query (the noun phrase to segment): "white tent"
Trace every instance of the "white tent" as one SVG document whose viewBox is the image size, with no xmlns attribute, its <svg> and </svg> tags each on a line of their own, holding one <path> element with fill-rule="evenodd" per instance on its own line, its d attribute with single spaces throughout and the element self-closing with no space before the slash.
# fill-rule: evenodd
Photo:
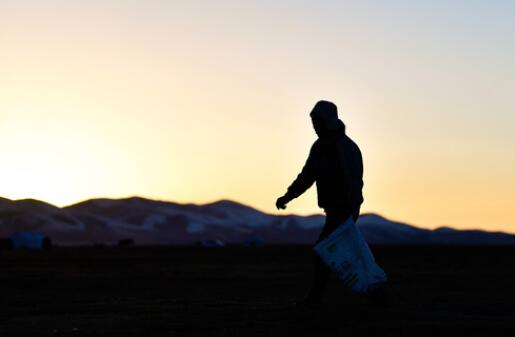
<svg viewBox="0 0 515 337">
<path fill-rule="evenodd" d="M 40 249 L 45 248 L 45 244 L 48 245 L 49 239 L 44 235 L 40 233 L 34 232 L 17 232 L 10 237 L 13 243 L 14 248 L 21 248 L 19 247 L 34 249 Z"/>
<path fill-rule="evenodd" d="M 217 239 L 209 239 L 201 241 L 201 245 L 205 247 L 213 248 L 224 247 L 225 245 L 221 240 Z"/>
</svg>

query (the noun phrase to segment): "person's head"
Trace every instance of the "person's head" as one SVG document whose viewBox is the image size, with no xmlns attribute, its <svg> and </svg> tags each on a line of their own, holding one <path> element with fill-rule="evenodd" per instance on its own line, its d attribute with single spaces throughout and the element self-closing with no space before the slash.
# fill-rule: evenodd
<svg viewBox="0 0 515 337">
<path fill-rule="evenodd" d="M 321 100 L 316 103 L 310 114 L 312 121 L 316 134 L 320 137 L 325 137 L 329 135 L 335 134 L 339 131 L 345 128 L 345 127 L 342 121 L 338 119 L 338 114 L 337 107 L 334 103 L 327 101 Z"/>
</svg>

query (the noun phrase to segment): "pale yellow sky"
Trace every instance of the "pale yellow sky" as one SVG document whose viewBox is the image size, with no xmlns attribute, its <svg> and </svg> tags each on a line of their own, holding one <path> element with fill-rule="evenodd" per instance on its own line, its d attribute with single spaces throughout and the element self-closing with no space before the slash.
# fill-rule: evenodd
<svg viewBox="0 0 515 337">
<path fill-rule="evenodd" d="M 165 200 L 202 203 L 223 198 L 233 199 L 273 213 L 274 203 L 301 169 L 314 137 L 308 113 L 318 99 L 334 100 L 352 138 L 361 146 L 365 165 L 364 210 L 425 227 L 449 226 L 515 232 L 515 51 L 515 5 L 508 1 L 492 1 L 488 5 L 466 2 L 403 2 L 262 1 L 244 4 L 234 1 L 61 1 L 1 1 L 0 7 L 0 196 L 11 198 L 38 198 L 61 206 L 88 198 L 138 195 Z M 318 212 L 314 189 L 289 205 L 287 212 L 305 214 Z"/>
</svg>

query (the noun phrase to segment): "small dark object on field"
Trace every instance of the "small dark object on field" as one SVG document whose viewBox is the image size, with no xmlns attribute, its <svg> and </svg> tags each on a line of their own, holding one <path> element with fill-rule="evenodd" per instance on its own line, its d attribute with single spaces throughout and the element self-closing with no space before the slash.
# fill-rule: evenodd
<svg viewBox="0 0 515 337">
<path fill-rule="evenodd" d="M 0 238 L 0 251 L 5 250 L 11 250 L 15 247 L 14 246 L 12 239 L 8 238 Z"/>
<path fill-rule="evenodd" d="M 49 237 L 45 237 L 43 240 L 42 244 L 42 248 L 46 250 L 51 248 L 52 246 L 52 242 L 50 238 Z"/>
<path fill-rule="evenodd" d="M 245 240 L 244 239 L 243 245 L 247 247 L 262 247 L 265 243 L 264 239 L 262 237 L 256 236 L 252 236 Z"/>
<path fill-rule="evenodd" d="M 120 247 L 131 247 L 135 245 L 135 241 L 132 239 L 121 239 L 120 241 L 119 239 L 117 246 Z"/>
</svg>

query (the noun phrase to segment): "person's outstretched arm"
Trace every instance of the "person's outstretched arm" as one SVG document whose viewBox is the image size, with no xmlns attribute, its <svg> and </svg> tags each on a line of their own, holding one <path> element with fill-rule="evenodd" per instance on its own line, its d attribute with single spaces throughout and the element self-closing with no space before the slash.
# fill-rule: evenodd
<svg viewBox="0 0 515 337">
<path fill-rule="evenodd" d="M 310 149 L 310 153 L 302 170 L 300 173 L 290 186 L 289 186 L 285 195 L 277 199 L 276 204 L 277 209 L 285 209 L 288 202 L 296 198 L 304 193 L 308 189 L 312 186 L 315 181 L 314 158 L 313 150 L 314 146 Z"/>
</svg>

